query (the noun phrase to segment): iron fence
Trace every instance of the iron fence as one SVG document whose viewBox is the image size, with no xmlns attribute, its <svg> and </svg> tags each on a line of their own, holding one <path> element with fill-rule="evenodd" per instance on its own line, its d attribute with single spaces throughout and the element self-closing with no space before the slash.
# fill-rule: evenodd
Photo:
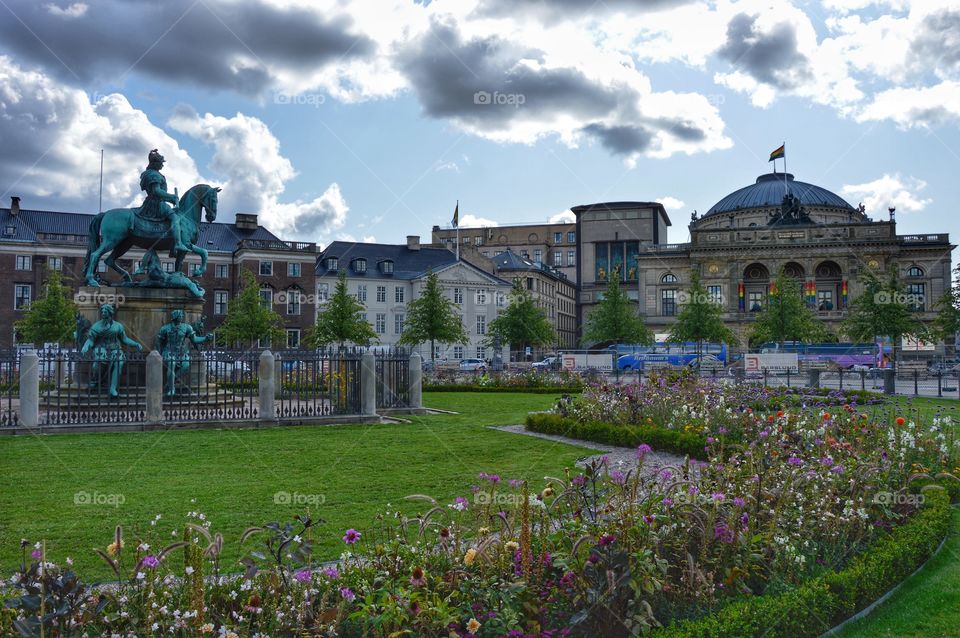
<svg viewBox="0 0 960 638">
<path fill-rule="evenodd" d="M 276 411 L 278 419 L 292 419 L 323 416 L 360 414 L 361 351 L 354 349 L 331 350 L 283 351 L 275 363 L 278 380 L 276 384 Z"/>
<path fill-rule="evenodd" d="M 113 351 L 96 360 L 92 354 L 83 355 L 73 350 L 43 350 L 38 352 L 39 392 L 39 425 L 130 423 L 142 422 L 145 418 L 145 354 L 137 351 Z M 116 394 L 110 394 L 115 384 Z"/>
<path fill-rule="evenodd" d="M 2 350 L 0 354 L 0 429 L 17 427 L 19 420 L 19 379 L 18 352 L 14 350 Z"/>
<path fill-rule="evenodd" d="M 410 362 L 410 353 L 403 349 L 398 349 L 391 351 L 376 353 L 376 405 L 378 409 L 405 408 L 410 407 L 410 380 L 409 376 Z"/>
<path fill-rule="evenodd" d="M 257 419 L 259 415 L 259 381 L 258 373 L 259 353 L 251 351 L 208 351 L 190 350 L 182 356 L 169 355 L 163 363 L 163 419 L 168 422 L 190 422 L 216 420 L 228 421 Z"/>
</svg>

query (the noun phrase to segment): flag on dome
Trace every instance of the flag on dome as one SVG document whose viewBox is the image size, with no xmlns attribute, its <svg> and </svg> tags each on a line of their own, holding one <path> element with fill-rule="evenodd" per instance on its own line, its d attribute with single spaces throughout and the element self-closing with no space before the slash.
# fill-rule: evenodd
<svg viewBox="0 0 960 638">
<path fill-rule="evenodd" d="M 769 154 L 770 156 L 768 162 L 777 159 L 781 158 L 785 158 L 785 144 L 784 144 Z"/>
<path fill-rule="evenodd" d="M 452 221 L 452 226 L 457 229 L 459 225 L 459 206 L 457 202 L 453 216 Z"/>
</svg>

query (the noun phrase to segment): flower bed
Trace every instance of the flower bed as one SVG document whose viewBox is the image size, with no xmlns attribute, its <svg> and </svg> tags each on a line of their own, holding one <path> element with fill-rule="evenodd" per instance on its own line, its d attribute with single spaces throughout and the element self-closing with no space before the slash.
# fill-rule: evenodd
<svg viewBox="0 0 960 638">
<path fill-rule="evenodd" d="M 464 373 L 457 370 L 439 370 L 424 376 L 424 389 L 431 391 L 465 391 L 520 392 L 527 391 L 548 393 L 569 392 L 580 392 L 584 385 L 581 376 L 573 372 L 561 371 L 542 371 L 534 369 L 522 371 L 506 371 L 498 373 Z"/>
<path fill-rule="evenodd" d="M 460 384 L 429 384 L 423 386 L 423 392 L 467 392 L 490 393 L 548 394 L 557 394 L 578 393 L 582 391 L 581 387 L 558 386 L 529 387 L 523 386 L 490 386 L 462 383 Z"/>
<path fill-rule="evenodd" d="M 635 414 L 642 420 L 638 432 L 696 440 L 704 459 L 649 471 L 643 467 L 651 448 L 648 440 L 636 447 L 636 464 L 618 467 L 603 461 L 535 485 L 483 473 L 472 491 L 447 504 L 422 496 L 411 497 L 417 513 L 403 507 L 358 530 L 330 530 L 309 517 L 250 529 L 239 538 L 222 539 L 201 513 L 172 528 L 161 518 L 138 532 L 117 532 L 99 551 L 120 582 L 106 587 L 82 586 L 63 556 L 47 557 L 43 545 L 25 541 L 23 568 L 1 587 L 11 609 L 0 617 L 0 633 L 36 635 L 43 612 L 46 635 L 296 636 L 625 636 L 646 631 L 668 636 L 810 635 L 862 608 L 920 563 L 946 533 L 948 497 L 934 482 L 954 488 L 958 448 L 952 421 L 937 418 L 924 423 L 899 418 L 887 424 L 852 404 L 780 408 L 779 397 L 741 389 L 675 388 L 667 384 L 663 398 L 589 391 L 588 399 L 604 403 L 581 408 L 606 415 Z M 334 567 L 312 553 L 320 534 L 342 538 L 344 552 Z M 239 543 L 247 554 L 239 566 L 219 564 L 224 543 Z M 574 422 L 581 399 L 570 399 L 560 423 Z M 614 405 L 626 399 L 657 413 Z M 634 426 L 611 422 L 606 425 L 629 431 Z"/>
</svg>

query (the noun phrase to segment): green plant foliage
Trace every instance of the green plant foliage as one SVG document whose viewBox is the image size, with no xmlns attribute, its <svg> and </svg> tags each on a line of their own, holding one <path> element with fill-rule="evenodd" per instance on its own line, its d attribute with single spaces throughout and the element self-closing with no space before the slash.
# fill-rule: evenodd
<svg viewBox="0 0 960 638">
<path fill-rule="evenodd" d="M 582 339 L 584 345 L 608 342 L 635 344 L 649 344 L 653 342 L 653 334 L 644 324 L 639 315 L 639 304 L 631 301 L 620 286 L 619 273 L 612 272 L 602 299 L 595 306 L 588 316 Z"/>
<path fill-rule="evenodd" d="M 448 344 L 452 343 L 465 344 L 469 341 L 462 322 L 462 317 L 456 312 L 453 302 L 444 295 L 437 274 L 430 272 L 420 296 L 408 304 L 404 330 L 398 343 L 405 345 L 416 346 L 429 341 L 431 362 L 435 357 L 435 343 Z"/>
<path fill-rule="evenodd" d="M 39 346 L 47 342 L 65 343 L 73 340 L 76 321 L 77 306 L 69 295 L 69 291 L 63 286 L 60 272 L 48 268 L 47 279 L 43 294 L 32 302 L 26 316 L 15 324 L 21 338 L 25 341 Z"/>
<path fill-rule="evenodd" d="M 772 291 L 767 296 L 766 304 L 756 316 L 750 335 L 750 343 L 757 344 L 772 342 L 782 343 L 786 341 L 796 341 L 808 343 L 821 342 L 834 340 L 829 331 L 813 310 L 805 304 L 802 295 L 801 282 L 797 279 L 787 276 L 782 267 L 774 280 Z"/>
<path fill-rule="evenodd" d="M 932 328 L 934 336 L 949 343 L 960 333 L 960 265 L 954 271 L 957 278 L 953 284 L 936 302 L 937 315 Z"/>
<path fill-rule="evenodd" d="M 734 332 L 725 325 L 722 318 L 723 310 L 722 305 L 708 298 L 707 292 L 700 279 L 699 272 L 693 271 L 690 287 L 687 292 L 687 301 L 671 326 L 669 341 L 676 343 L 697 343 L 697 355 L 701 354 L 703 343 L 717 343 L 736 344 L 738 340 Z"/>
<path fill-rule="evenodd" d="M 523 286 L 520 279 L 516 279 L 509 295 L 509 303 L 489 325 L 487 344 L 493 346 L 497 340 L 503 345 L 509 345 L 512 350 L 522 350 L 528 346 L 534 347 L 547 345 L 555 342 L 555 332 L 543 310 L 537 307 L 528 291 Z"/>
<path fill-rule="evenodd" d="M 242 276 L 242 284 L 239 293 L 229 302 L 227 315 L 223 323 L 216 331 L 219 343 L 227 344 L 242 343 L 252 348 L 256 346 L 258 340 L 268 338 L 274 341 L 282 340 L 285 336 L 281 317 L 270 307 L 264 306 L 256 279 L 251 272 L 244 270 Z"/>
<path fill-rule="evenodd" d="M 372 326 L 360 316 L 365 308 L 356 298 L 347 292 L 346 273 L 340 270 L 334 292 L 319 312 L 315 326 L 309 331 L 304 340 L 310 346 L 324 346 L 335 344 L 342 348 L 347 342 L 367 347 L 371 341 L 377 341 L 377 336 Z"/>
</svg>

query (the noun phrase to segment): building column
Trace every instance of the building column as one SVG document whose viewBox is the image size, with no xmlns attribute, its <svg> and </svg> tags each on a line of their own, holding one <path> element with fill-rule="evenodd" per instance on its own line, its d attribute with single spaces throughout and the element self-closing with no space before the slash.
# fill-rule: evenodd
<svg viewBox="0 0 960 638">
<path fill-rule="evenodd" d="M 36 428 L 39 423 L 39 359 L 35 350 L 30 350 L 23 353 L 20 358 L 19 397 L 20 406 L 19 415 L 19 420 L 22 425 L 29 428 Z"/>
</svg>

